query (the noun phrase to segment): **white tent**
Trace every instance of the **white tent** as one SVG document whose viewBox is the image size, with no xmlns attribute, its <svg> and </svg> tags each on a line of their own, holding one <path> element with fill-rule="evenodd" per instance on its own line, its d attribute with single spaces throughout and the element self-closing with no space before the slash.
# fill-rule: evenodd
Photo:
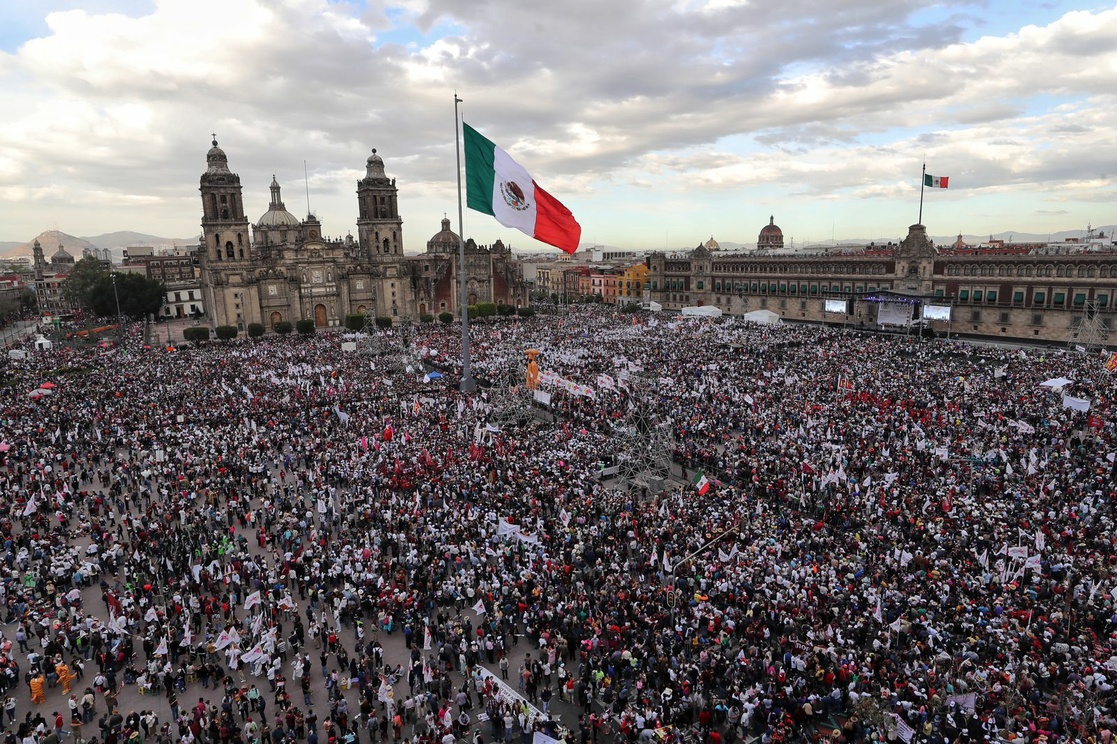
<svg viewBox="0 0 1117 744">
<path fill-rule="evenodd" d="M 766 325 L 771 324 L 779 324 L 781 320 L 779 315 L 769 310 L 763 309 L 758 309 L 745 314 L 741 317 L 745 321 Z"/>
<path fill-rule="evenodd" d="M 1064 387 L 1073 381 L 1064 377 L 1059 377 L 1057 378 L 1052 378 L 1040 383 L 1040 387 L 1043 387 L 1052 389 L 1056 389 Z"/>
<path fill-rule="evenodd" d="M 719 308 L 712 306 L 697 306 L 693 307 L 683 307 L 680 313 L 685 316 L 710 317 L 721 317 L 722 312 Z"/>
<path fill-rule="evenodd" d="M 10 349 L 8 352 L 8 358 L 12 360 L 23 360 L 27 358 L 27 352 L 21 349 Z"/>
<path fill-rule="evenodd" d="M 45 338 L 41 335 L 39 335 L 34 342 L 34 345 L 37 350 L 50 350 L 53 346 L 53 342 Z"/>
<path fill-rule="evenodd" d="M 662 310 L 662 306 L 660 303 L 652 301 L 649 305 L 649 310 L 652 312 L 659 312 Z"/>
</svg>

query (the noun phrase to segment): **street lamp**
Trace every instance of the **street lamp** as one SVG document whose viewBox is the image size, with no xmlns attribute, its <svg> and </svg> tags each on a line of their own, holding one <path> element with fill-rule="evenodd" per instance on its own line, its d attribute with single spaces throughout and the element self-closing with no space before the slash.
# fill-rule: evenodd
<svg viewBox="0 0 1117 744">
<path fill-rule="evenodd" d="M 117 324 L 121 324 L 121 315 L 119 299 L 117 288 L 116 274 L 115 272 L 111 275 L 116 307 Z"/>
</svg>

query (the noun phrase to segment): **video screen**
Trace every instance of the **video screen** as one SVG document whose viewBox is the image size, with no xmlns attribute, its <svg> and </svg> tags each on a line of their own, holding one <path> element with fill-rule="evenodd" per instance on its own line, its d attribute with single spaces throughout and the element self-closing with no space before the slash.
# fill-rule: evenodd
<svg viewBox="0 0 1117 744">
<path fill-rule="evenodd" d="M 922 309 L 922 319 L 932 321 L 938 320 L 945 321 L 949 321 L 951 314 L 951 306 L 924 305 Z"/>
</svg>

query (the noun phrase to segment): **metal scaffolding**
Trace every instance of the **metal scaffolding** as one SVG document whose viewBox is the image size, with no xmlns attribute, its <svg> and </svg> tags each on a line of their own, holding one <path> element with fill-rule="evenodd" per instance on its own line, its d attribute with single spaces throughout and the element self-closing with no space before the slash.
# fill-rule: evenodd
<svg viewBox="0 0 1117 744">
<path fill-rule="evenodd" d="M 486 391 L 490 408 L 489 420 L 502 429 L 520 424 L 532 416 L 532 391 L 526 387 L 526 364 L 518 353 L 513 353 L 510 360 L 503 364 L 499 370 L 490 374 L 491 384 Z"/>
<path fill-rule="evenodd" d="M 1087 352 L 1096 352 L 1108 344 L 1109 330 L 1100 313 L 1101 307 L 1096 299 L 1090 299 L 1085 302 L 1082 313 L 1072 321 L 1072 327 L 1068 345 L 1074 347 L 1082 347 Z"/>
<path fill-rule="evenodd" d="M 636 372 L 629 375 L 628 386 L 629 410 L 625 417 L 615 428 L 617 473 L 615 487 L 639 492 L 658 493 L 665 490 L 670 471 L 674 440 L 670 419 L 664 413 L 659 403 L 659 379 L 652 372 Z"/>
</svg>

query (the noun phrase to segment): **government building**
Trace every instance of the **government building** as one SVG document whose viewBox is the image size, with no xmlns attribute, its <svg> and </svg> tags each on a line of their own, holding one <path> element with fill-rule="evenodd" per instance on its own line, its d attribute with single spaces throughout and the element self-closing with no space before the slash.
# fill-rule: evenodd
<svg viewBox="0 0 1117 744">
<path fill-rule="evenodd" d="M 1117 252 L 1111 242 L 1099 241 L 1090 245 L 1000 245 L 972 248 L 959 241 L 942 249 L 932 243 L 923 225 L 913 225 L 899 245 L 871 246 L 855 251 L 806 254 L 772 252 L 783 248 L 783 234 L 773 220 L 760 231 L 757 251 L 716 256 L 705 244 L 683 254 L 652 253 L 648 258 L 647 297 L 665 310 L 681 311 L 683 307 L 712 306 L 734 316 L 761 309 L 774 312 L 787 321 L 814 322 L 866 329 L 903 330 L 925 324 L 941 335 L 952 334 L 1097 346 L 1106 344 L 1116 321 L 1113 302 L 1117 294 Z"/>
<path fill-rule="evenodd" d="M 458 238 L 444 218 L 441 230 L 430 239 L 425 253 L 409 256 L 404 254 L 404 234 L 395 179 L 386 176 L 383 159 L 373 151 L 366 161 L 366 176 L 357 183 L 357 234 L 340 239 L 325 239 L 319 220 L 312 214 L 301 220 L 285 208 L 279 183 L 272 177 L 269 208 L 251 225 L 247 217 L 240 177 L 229 169 L 227 156 L 215 139 L 207 155 L 207 169 L 199 181 L 203 209 L 201 242 L 198 251 L 204 306 L 214 326 L 233 325 L 243 332 L 251 322 L 272 328 L 280 321 L 313 320 L 318 327 L 340 326 L 348 315 L 422 319 L 444 312 L 459 313 Z M 466 245 L 468 303 L 487 302 L 516 306 L 527 305 L 529 295 L 520 266 L 500 241 L 491 246 L 478 246 L 471 239 Z"/>
</svg>

